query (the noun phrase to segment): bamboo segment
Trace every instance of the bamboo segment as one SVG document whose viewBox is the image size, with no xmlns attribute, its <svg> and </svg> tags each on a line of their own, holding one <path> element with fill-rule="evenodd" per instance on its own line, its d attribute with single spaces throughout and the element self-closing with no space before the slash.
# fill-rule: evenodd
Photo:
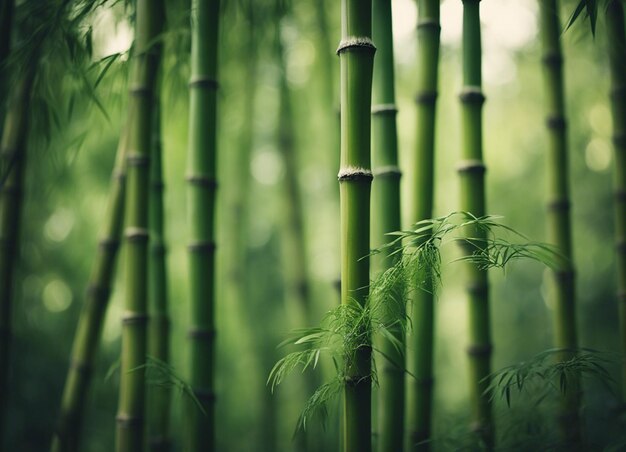
<svg viewBox="0 0 626 452">
<path fill-rule="evenodd" d="M 619 305 L 619 311 L 622 353 L 626 353 L 626 42 L 622 2 L 615 0 L 611 0 L 608 5 L 606 12 L 606 21 L 608 36 L 608 50 L 611 73 L 611 102 L 613 118 L 613 140 L 615 152 L 614 180 L 615 202 L 615 241 L 617 264 L 617 298 Z M 622 383 L 623 397 L 626 401 L 626 361 L 623 361 L 623 378 Z"/>
<path fill-rule="evenodd" d="M 462 145 L 461 160 L 458 167 L 461 191 L 460 200 L 461 209 L 478 217 L 486 214 L 484 176 L 486 168 L 482 160 L 483 145 L 482 134 L 482 106 L 485 99 L 482 92 L 481 61 L 481 40 L 479 0 L 463 0 L 463 87 L 460 97 L 462 109 Z M 467 350 L 469 362 L 470 403 L 473 429 L 488 448 L 493 446 L 493 432 L 491 403 L 485 391 L 489 384 L 492 349 L 490 326 L 489 293 L 488 276 L 487 271 L 470 262 L 465 265 L 466 281 L 466 291 L 469 304 L 469 345 Z M 467 254 L 484 245 L 485 231 L 477 228 L 466 228 L 464 234 L 467 239 L 476 238 L 479 242 L 466 243 L 462 251 Z"/>
<path fill-rule="evenodd" d="M 187 180 L 188 184 L 189 252 L 189 272 L 191 323 L 189 331 L 190 347 L 190 383 L 206 414 L 194 406 L 189 406 L 189 433 L 187 451 L 211 451 L 215 449 L 214 406 L 214 343 L 215 335 L 214 312 L 214 285 L 215 253 L 214 230 L 216 176 L 216 133 L 217 67 L 219 0 L 194 0 L 192 6 L 192 44 L 190 94 L 190 118 Z"/>
<path fill-rule="evenodd" d="M 337 51 L 340 58 L 341 78 L 341 158 L 339 176 L 340 187 L 341 259 L 341 302 L 345 305 L 358 304 L 364 307 L 369 291 L 369 255 L 370 190 L 372 175 L 370 168 L 370 119 L 373 61 L 376 48 L 371 39 L 372 15 L 371 0 L 342 0 L 342 38 Z M 343 447 L 346 452 L 367 452 L 371 450 L 371 346 L 367 343 L 354 352 L 354 356 L 346 356 L 344 396 L 343 430 Z M 367 335 L 367 331 L 357 331 L 359 335 Z"/>
<path fill-rule="evenodd" d="M 413 193 L 415 202 L 411 220 L 417 222 L 433 217 L 434 185 L 435 117 L 438 82 L 438 73 L 440 22 L 439 0 L 418 0 L 418 66 L 416 102 L 417 106 L 416 135 L 416 154 Z M 434 321 L 434 302 L 432 282 L 428 277 L 419 282 L 423 287 L 418 288 L 413 299 L 411 322 L 412 328 L 407 343 L 407 355 L 408 369 L 415 377 L 408 378 L 407 395 L 407 410 L 408 450 L 426 451 L 430 449 L 431 424 L 432 414 L 433 386 Z"/>
<path fill-rule="evenodd" d="M 25 165 L 29 119 L 29 109 L 32 85 L 35 74 L 34 68 L 30 68 L 15 85 L 9 101 L 5 117 L 0 150 L 3 183 L 0 189 L 0 423 L 0 431 L 3 424 L 8 394 L 7 383 L 11 361 L 9 356 L 12 332 L 11 312 L 14 272 L 19 251 L 19 229 L 23 197 L 23 176 Z"/>
<path fill-rule="evenodd" d="M 372 115 L 372 161 L 373 171 L 377 178 L 372 183 L 371 240 L 373 248 L 378 248 L 390 241 L 391 237 L 384 234 L 400 230 L 400 182 L 401 172 L 398 166 L 395 96 L 391 6 L 391 0 L 373 0 L 373 39 L 377 44 L 377 55 L 373 74 Z M 404 421 L 404 352 L 387 339 L 377 336 L 376 341 L 383 357 L 379 368 L 378 413 L 378 451 L 397 451 L 402 449 Z M 386 301 L 389 306 L 384 310 L 386 317 L 380 320 L 386 325 L 395 325 L 389 329 L 400 343 L 404 343 L 404 333 L 398 320 L 404 317 L 404 306 L 400 297 Z M 399 245 L 394 249 L 389 249 L 373 257 L 373 275 L 380 275 L 397 261 L 398 253 L 391 254 L 399 249 Z"/>
<path fill-rule="evenodd" d="M 164 363 L 169 361 L 169 322 L 167 289 L 166 248 L 164 236 L 164 228 L 163 199 L 164 185 L 162 177 L 161 144 L 161 110 L 159 104 L 160 100 L 159 96 L 155 96 L 150 183 L 151 187 L 149 220 L 150 234 L 149 294 L 148 355 Z M 171 392 L 169 387 L 161 385 L 150 385 L 148 392 L 148 446 L 151 451 L 160 452 L 170 450 L 169 430 L 170 400 Z"/>
<path fill-rule="evenodd" d="M 153 103 L 157 72 L 159 65 L 157 48 L 154 44 L 161 32 L 163 24 L 163 6 L 161 1 L 136 0 L 136 15 L 135 52 L 131 82 L 129 105 L 131 116 L 129 149 L 126 157 L 127 173 L 127 185 L 125 205 L 126 228 L 124 232 L 125 248 L 126 291 L 125 310 L 122 320 L 122 344 L 120 378 L 120 392 L 117 418 L 116 447 L 117 452 L 141 451 L 144 444 L 144 418 L 147 304 L 147 271 L 149 183 L 149 170 L 151 135 L 153 116 Z"/>
<path fill-rule="evenodd" d="M 74 339 L 69 368 L 64 388 L 57 428 L 54 435 L 51 450 L 55 452 L 79 450 L 79 445 L 85 406 L 96 354 L 108 304 L 123 224 L 123 214 L 126 180 L 125 157 L 128 145 L 128 130 L 124 130 L 120 137 L 111 181 L 111 185 L 104 225 L 98 245 L 98 250 L 88 283 L 85 302 L 80 314 Z"/>
<path fill-rule="evenodd" d="M 546 121 L 549 136 L 548 161 L 548 240 L 557 247 L 563 258 L 559 263 L 559 269 L 554 272 L 554 342 L 556 347 L 566 351 L 558 357 L 564 361 L 571 358 L 577 346 L 577 337 L 575 307 L 575 277 L 572 259 L 572 247 L 568 174 L 567 143 L 563 75 L 563 60 L 560 41 L 561 28 L 558 13 L 558 0 L 553 0 L 540 1 L 540 35 L 542 44 Z M 579 417 L 580 393 L 580 383 L 578 378 L 574 378 L 569 384 L 562 405 L 559 421 L 562 432 L 566 441 L 573 445 L 580 441 L 580 421 Z"/>
</svg>

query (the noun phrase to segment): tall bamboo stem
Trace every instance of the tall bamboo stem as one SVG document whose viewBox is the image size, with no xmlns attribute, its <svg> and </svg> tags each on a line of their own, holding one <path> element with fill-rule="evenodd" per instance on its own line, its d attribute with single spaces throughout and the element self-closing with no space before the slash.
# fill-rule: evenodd
<svg viewBox="0 0 626 452">
<path fill-rule="evenodd" d="M 608 37 L 608 50 L 611 73 L 611 102 L 613 118 L 613 141 L 615 152 L 615 158 L 613 178 L 615 197 L 615 240 L 617 267 L 617 298 L 619 305 L 619 311 L 622 353 L 626 354 L 626 42 L 624 22 L 624 14 L 622 2 L 615 0 L 611 0 L 608 5 L 606 12 L 606 22 Z M 623 397 L 626 401 L 626 360 L 623 360 L 623 378 L 622 383 Z"/>
<path fill-rule="evenodd" d="M 187 180 L 188 185 L 189 245 L 189 272 L 191 323 L 189 331 L 190 347 L 190 383 L 206 414 L 193 405 L 190 409 L 188 451 L 211 451 L 215 449 L 214 400 L 214 351 L 215 347 L 214 298 L 215 251 L 214 228 L 216 176 L 216 138 L 217 64 L 219 11 L 220 0 L 194 0 L 192 7 L 192 44 L 190 92 L 190 120 Z"/>
<path fill-rule="evenodd" d="M 337 51 L 340 58 L 341 78 L 341 166 L 338 177 L 340 182 L 341 264 L 341 302 L 345 305 L 357 304 L 364 306 L 367 300 L 369 282 L 370 194 L 372 175 L 370 167 L 370 119 L 373 61 L 376 48 L 371 39 L 372 17 L 371 0 L 342 0 L 342 38 Z M 371 345 L 365 344 L 355 351 L 353 356 L 346 356 L 344 396 L 343 447 L 346 452 L 367 452 L 371 450 Z M 366 335 L 367 331 L 358 331 L 357 334 Z"/>
<path fill-rule="evenodd" d="M 377 54 L 373 73 L 372 116 L 372 167 L 376 178 L 372 183 L 371 224 L 371 240 L 373 248 L 378 248 L 391 240 L 391 236 L 384 235 L 401 229 L 400 210 L 400 182 L 401 172 L 398 166 L 395 93 L 391 0 L 373 0 L 373 38 L 377 45 Z M 381 336 L 376 341 L 383 357 L 379 368 L 378 413 L 378 451 L 397 451 L 402 449 L 404 422 L 404 353 L 397 345 Z M 400 343 L 404 343 L 404 333 L 398 322 L 404 315 L 404 306 L 400 297 L 386 300 L 388 306 L 384 311 L 387 317 L 382 320 L 385 325 L 396 325 L 390 328 L 393 335 Z M 381 274 L 397 262 L 397 249 L 389 249 L 373 258 L 373 274 Z"/>
<path fill-rule="evenodd" d="M 557 348 L 565 350 L 558 358 L 564 361 L 570 359 L 577 347 L 577 336 L 575 306 L 575 277 L 572 257 L 572 229 L 570 217 L 570 202 L 569 195 L 567 145 L 563 72 L 563 59 L 560 40 L 561 28 L 558 13 L 558 0 L 544 0 L 540 2 L 540 34 L 541 38 L 546 116 L 546 124 L 549 136 L 548 157 L 548 206 L 548 241 L 556 246 L 563 258 L 559 263 L 559 269 L 554 272 L 554 343 Z M 580 422 L 579 415 L 580 393 L 580 383 L 577 377 L 568 382 L 567 394 L 563 398 L 559 422 L 565 440 L 573 445 L 580 441 Z"/>
<path fill-rule="evenodd" d="M 435 117 L 438 81 L 438 71 L 440 23 L 440 0 L 418 0 L 418 65 L 416 101 L 417 107 L 416 130 L 416 155 L 413 184 L 414 205 L 411 220 L 415 222 L 431 218 L 433 214 L 434 188 Z M 407 353 L 408 369 L 416 378 L 408 378 L 407 397 L 407 418 L 409 445 L 408 449 L 426 451 L 430 449 L 430 445 L 433 391 L 434 317 L 434 302 L 432 281 L 428 278 L 424 278 L 414 296 L 411 319 L 412 327 L 410 339 L 407 343 Z"/>
<path fill-rule="evenodd" d="M 0 188 L 0 423 L 0 432 L 3 424 L 8 396 L 8 381 L 10 366 L 10 348 L 12 332 L 12 303 L 14 276 L 19 250 L 19 229 L 23 198 L 23 182 L 27 145 L 27 139 L 29 123 L 29 109 L 31 93 L 35 72 L 35 68 L 29 68 L 19 81 L 15 84 L 5 116 L 0 152 L 2 167 L 3 184 Z"/>
<path fill-rule="evenodd" d="M 460 97 L 462 108 L 462 145 L 461 160 L 458 167 L 461 191 L 460 200 L 461 210 L 469 212 L 478 217 L 486 215 L 484 174 L 486 169 L 482 159 L 483 146 L 482 133 L 482 106 L 485 99 L 482 91 L 481 58 L 480 0 L 463 0 L 463 87 Z M 492 349 L 490 326 L 489 293 L 488 276 L 487 271 L 469 262 L 465 267 L 467 285 L 466 290 L 469 307 L 469 345 L 467 349 L 469 364 L 470 403 L 472 419 L 472 429 L 476 431 L 487 448 L 491 448 L 493 444 L 493 432 L 491 403 L 485 391 L 489 384 Z M 480 241 L 486 238 L 485 232 L 477 228 L 467 228 L 464 232 L 466 239 L 477 238 L 479 242 L 466 243 L 463 251 L 468 254 L 475 250 L 475 246 L 484 246 Z"/>
<path fill-rule="evenodd" d="M 126 180 L 125 158 L 127 149 L 128 133 L 127 127 L 121 134 L 117 151 L 115 165 L 112 173 L 111 184 L 104 224 L 98 244 L 98 249 L 87 287 L 86 297 L 79 317 L 73 344 L 69 368 L 64 388 L 57 428 L 53 438 L 51 451 L 78 451 L 86 400 L 94 365 L 95 358 L 110 296 L 114 275 L 115 265 L 123 224 L 123 215 Z"/>
<path fill-rule="evenodd" d="M 163 24 L 163 7 L 160 1 L 136 0 L 135 50 L 129 104 L 132 122 L 130 126 L 129 150 L 126 158 L 127 172 L 127 187 L 125 203 L 126 228 L 124 232 L 125 248 L 126 291 L 125 310 L 122 320 L 122 343 L 119 404 L 117 417 L 116 448 L 118 452 L 141 451 L 144 444 L 144 419 L 147 303 L 147 271 L 149 183 L 149 166 L 154 93 L 159 62 L 155 41 L 161 32 Z"/>
</svg>

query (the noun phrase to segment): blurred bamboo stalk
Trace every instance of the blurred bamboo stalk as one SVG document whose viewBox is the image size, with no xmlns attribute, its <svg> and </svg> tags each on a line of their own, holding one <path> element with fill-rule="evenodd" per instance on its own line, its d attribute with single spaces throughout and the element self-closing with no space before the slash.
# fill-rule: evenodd
<svg viewBox="0 0 626 452">
<path fill-rule="evenodd" d="M 127 173 L 127 186 L 125 204 L 125 217 L 126 225 L 124 233 L 125 247 L 126 294 L 125 309 L 122 320 L 122 342 L 119 403 L 117 416 L 116 447 L 117 452 L 141 451 L 144 447 L 146 342 L 147 302 L 148 227 L 149 185 L 149 164 L 150 160 L 155 86 L 160 57 L 156 44 L 162 31 L 164 19 L 164 4 L 162 0 L 136 0 L 135 48 L 129 94 L 130 124 L 129 150 L 126 157 Z"/>
<path fill-rule="evenodd" d="M 216 143 L 217 131 L 216 124 L 217 98 L 218 32 L 220 9 L 220 0 L 193 0 L 191 15 L 192 48 L 191 59 L 189 141 L 187 166 L 189 243 L 188 247 L 190 302 L 190 325 L 188 333 L 190 342 L 190 384 L 205 413 L 193 404 L 189 405 L 189 418 L 187 451 L 215 451 L 215 395 L 214 391 L 215 355 L 215 233 L 214 224 L 217 181 L 216 176 Z"/>
<path fill-rule="evenodd" d="M 373 85 L 371 114 L 372 138 L 372 166 L 375 177 L 372 184 L 371 221 L 371 247 L 378 248 L 391 241 L 392 237 L 384 234 L 401 230 L 400 207 L 400 183 L 401 171 L 398 165 L 398 148 L 396 122 L 397 107 L 395 103 L 395 92 L 391 0 L 373 0 L 372 22 L 372 32 L 377 51 L 373 75 Z M 383 360 L 377 367 L 379 371 L 377 445 L 379 451 L 398 451 L 402 449 L 404 425 L 404 398 L 405 392 L 404 351 L 394 343 L 380 335 L 374 338 Z M 405 306 L 398 286 L 398 296 L 386 300 L 385 318 L 381 319 L 384 325 L 388 326 L 397 343 L 404 344 L 404 332 L 400 321 L 405 315 Z M 398 243 L 396 247 L 388 249 L 372 257 L 372 273 L 374 277 L 383 273 L 395 264 L 400 256 Z"/>
<path fill-rule="evenodd" d="M 617 297 L 619 311 L 622 354 L 626 354 L 626 42 L 624 22 L 624 10 L 622 2 L 617 0 L 611 0 L 608 4 L 606 11 L 606 22 L 608 37 L 607 43 L 611 75 L 611 104 L 613 119 L 613 142 L 615 153 L 615 159 L 613 176 L 614 180 L 615 206 L 615 240 L 617 267 Z M 623 400 L 626 400 L 626 360 L 623 360 L 623 378 L 622 382 Z"/>
<path fill-rule="evenodd" d="M 485 188 L 484 177 L 486 168 L 483 162 L 482 107 L 485 99 L 482 89 L 481 61 L 482 53 L 481 45 L 480 0 L 463 0 L 463 33 L 462 48 L 463 86 L 460 96 L 462 115 L 462 148 L 458 171 L 460 178 L 460 202 L 461 210 L 480 218 L 486 214 Z M 469 361 L 469 375 L 472 428 L 487 449 L 493 449 L 494 433 L 490 396 L 484 392 L 490 383 L 492 347 L 490 317 L 488 272 L 473 263 L 467 263 L 465 267 L 466 275 L 466 290 L 469 307 L 469 344 L 467 350 Z M 464 229 L 463 254 L 470 254 L 485 246 L 486 231 L 475 227 Z"/>
<path fill-rule="evenodd" d="M 98 244 L 98 251 L 92 269 L 87 287 L 86 297 L 78 321 L 73 343 L 69 368 L 63 392 L 58 423 L 53 438 L 51 451 L 56 452 L 78 451 L 86 401 L 96 356 L 115 273 L 115 266 L 123 225 L 123 217 L 126 183 L 126 171 L 125 160 L 128 147 L 129 128 L 125 126 L 120 135 L 107 206 L 103 227 Z"/>
<path fill-rule="evenodd" d="M 417 86 L 416 102 L 417 106 L 416 129 L 416 157 L 414 170 L 413 189 L 414 204 L 411 221 L 416 222 L 433 217 L 434 187 L 435 127 L 440 37 L 440 0 L 417 0 L 418 16 L 417 35 L 418 39 Z M 430 447 L 434 379 L 433 374 L 434 338 L 434 288 L 429 277 L 419 281 L 422 286 L 418 288 L 413 298 L 411 321 L 412 327 L 407 343 L 407 355 L 408 369 L 416 378 L 408 378 L 407 397 L 407 410 L 408 450 L 429 451 Z"/>
<path fill-rule="evenodd" d="M 546 120 L 546 124 L 549 137 L 547 175 L 548 216 L 547 214 L 548 241 L 556 246 L 563 259 L 560 259 L 558 270 L 554 271 L 554 346 L 565 351 L 559 355 L 559 360 L 566 361 L 573 357 L 578 346 L 575 307 L 575 275 L 572 257 L 572 229 L 570 217 L 569 173 L 565 110 L 565 92 L 563 78 L 563 59 L 560 40 L 561 28 L 558 13 L 558 0 L 544 0 L 539 2 L 540 8 L 540 34 L 542 49 Z M 581 397 L 579 376 L 568 380 L 567 394 L 563 397 L 559 423 L 565 442 L 572 447 L 581 442 L 579 410 Z"/>
</svg>

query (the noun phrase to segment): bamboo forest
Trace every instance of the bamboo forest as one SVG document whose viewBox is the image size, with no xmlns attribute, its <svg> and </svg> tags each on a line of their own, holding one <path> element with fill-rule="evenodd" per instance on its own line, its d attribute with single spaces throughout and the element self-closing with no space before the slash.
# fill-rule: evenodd
<svg viewBox="0 0 626 452">
<path fill-rule="evenodd" d="M 625 451 L 626 439 L 626 0 L 0 0 L 0 451 L 103 452 L 236 452 Z"/>
</svg>

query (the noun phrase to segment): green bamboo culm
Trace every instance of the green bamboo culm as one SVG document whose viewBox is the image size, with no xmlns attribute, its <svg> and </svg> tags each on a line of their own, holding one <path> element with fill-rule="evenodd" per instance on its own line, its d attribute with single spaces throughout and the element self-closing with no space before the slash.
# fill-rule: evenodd
<svg viewBox="0 0 626 452">
<path fill-rule="evenodd" d="M 341 84 L 341 157 L 338 178 L 340 183 L 341 301 L 344 305 L 358 304 L 365 307 L 369 290 L 370 189 L 372 178 L 370 152 L 371 124 L 370 120 L 373 62 L 376 49 L 371 38 L 372 22 L 372 5 L 370 0 L 342 0 L 342 38 L 337 51 L 340 58 Z M 344 379 L 343 450 L 347 452 L 367 452 L 371 450 L 371 350 L 370 339 L 366 338 L 358 349 L 345 358 Z M 368 331 L 356 331 L 358 336 L 367 336 Z"/>
<path fill-rule="evenodd" d="M 413 209 L 410 221 L 416 222 L 432 218 L 433 214 L 434 190 L 435 122 L 438 81 L 438 70 L 440 39 L 440 0 L 418 0 L 418 23 L 417 28 L 418 50 L 418 63 L 416 104 L 417 108 L 416 126 L 415 161 L 413 181 Z M 433 281 L 426 275 L 421 275 L 418 287 L 414 295 L 411 316 L 412 328 L 407 339 L 407 369 L 414 377 L 407 378 L 407 450 L 430 451 L 431 425 L 432 421 L 434 332 L 434 292 Z"/>
<path fill-rule="evenodd" d="M 377 52 L 373 75 L 372 98 L 372 166 L 375 177 L 372 186 L 371 219 L 371 243 L 373 248 L 380 248 L 393 238 L 385 234 L 401 229 L 400 210 L 400 181 L 401 173 L 398 164 L 395 93 L 391 0 L 373 0 L 372 28 L 373 38 L 377 46 Z M 374 338 L 382 357 L 377 367 L 379 372 L 377 443 L 377 451 L 398 451 L 402 449 L 404 422 L 404 354 L 402 349 L 383 336 Z M 404 344 L 404 332 L 399 321 L 405 316 L 405 309 L 399 287 L 397 297 L 391 297 L 386 302 L 388 306 L 384 311 L 386 318 L 381 319 L 399 343 Z M 395 248 L 387 248 L 372 258 L 372 271 L 374 279 L 396 263 L 399 245 Z"/>
<path fill-rule="evenodd" d="M 73 343 L 68 372 L 63 392 L 58 422 L 53 438 L 51 450 L 55 452 L 63 452 L 78 451 L 83 419 L 85 415 L 85 406 L 95 360 L 115 273 L 115 264 L 118 252 L 123 225 L 123 215 L 126 181 L 125 157 L 128 146 L 128 128 L 121 133 L 111 181 L 111 185 L 103 227 L 98 244 L 98 249 L 89 280 L 85 300 L 78 321 Z"/>
<path fill-rule="evenodd" d="M 13 86 L 5 116 L 2 137 L 0 144 L 1 179 L 0 194 L 0 423 L 0 433 L 3 425 L 9 389 L 7 385 L 10 367 L 10 349 L 12 334 L 12 304 L 14 275 L 19 252 L 19 234 L 23 197 L 23 183 L 29 121 L 29 108 L 32 88 L 35 72 L 35 68 L 28 68 Z"/>
<path fill-rule="evenodd" d="M 116 447 L 117 452 L 141 451 L 144 445 L 145 383 L 147 305 L 148 223 L 149 185 L 149 165 L 151 150 L 154 93 L 159 62 L 159 53 L 156 45 L 163 26 L 163 7 L 160 0 L 136 0 L 135 38 L 131 82 L 129 93 L 130 130 L 128 154 L 126 158 L 127 172 L 127 186 L 125 204 L 125 214 L 126 226 L 124 231 L 126 284 L 125 308 L 122 320 L 122 341 L 119 402 L 117 418 Z"/>
<path fill-rule="evenodd" d="M 219 0 L 193 0 L 191 17 L 192 34 L 188 166 L 187 172 L 188 192 L 189 243 L 188 248 L 191 321 L 189 332 L 190 348 L 190 383 L 195 394 L 202 405 L 204 413 L 193 404 L 189 404 L 189 431 L 187 451 L 215 451 L 214 379 L 215 347 L 214 296 L 215 253 L 214 230 L 216 177 L 216 125 L 218 29 L 220 4 Z"/>
<path fill-rule="evenodd" d="M 560 40 L 561 32 L 557 0 L 543 0 L 539 2 L 540 8 L 540 32 L 542 52 L 546 122 L 549 137 L 547 166 L 548 190 L 547 220 L 548 232 L 548 241 L 556 246 L 561 256 L 558 269 L 553 272 L 554 282 L 553 298 L 554 308 L 554 346 L 565 351 L 557 358 L 564 361 L 570 359 L 578 346 L 575 307 L 575 277 L 572 259 L 572 229 L 570 217 L 570 206 L 565 108 L 565 95 L 563 71 L 563 59 Z M 580 421 L 579 417 L 580 393 L 580 379 L 574 376 L 568 380 L 568 387 L 563 398 L 559 421 L 560 429 L 566 443 L 572 447 L 580 442 Z"/>
<path fill-rule="evenodd" d="M 462 130 L 462 145 L 461 160 L 458 166 L 460 178 L 460 209 L 479 217 L 484 216 L 486 211 L 484 174 L 486 170 L 482 157 L 483 150 L 482 127 L 482 108 L 485 98 L 482 91 L 481 54 L 480 0 L 463 0 L 463 43 L 462 47 L 463 73 L 463 88 L 460 95 Z M 486 270 L 473 263 L 466 263 L 465 268 L 469 318 L 469 344 L 467 350 L 469 362 L 470 407 L 472 423 L 471 427 L 485 447 L 489 449 L 493 446 L 492 408 L 489 396 L 485 392 L 489 384 L 492 350 L 490 320 L 488 275 Z M 465 229 L 464 234 L 468 240 L 463 247 L 463 252 L 469 254 L 485 244 L 486 231 L 474 227 Z"/>
<path fill-rule="evenodd" d="M 615 239 L 617 266 L 617 298 L 619 305 L 619 313 L 621 333 L 621 343 L 622 353 L 626 354 L 626 43 L 623 6 L 621 1 L 612 0 L 607 4 L 606 17 L 606 24 L 608 36 L 607 43 L 611 74 L 611 103 L 613 119 L 613 142 L 615 151 L 614 174 L 615 210 Z M 626 360 L 623 360 L 623 378 L 622 382 L 623 400 L 626 400 Z"/>
<path fill-rule="evenodd" d="M 161 112 L 159 96 L 155 96 L 152 150 L 150 168 L 150 203 L 149 210 L 150 248 L 148 283 L 149 312 L 148 333 L 148 355 L 163 363 L 169 363 L 169 333 L 170 321 L 168 313 L 166 250 L 164 227 L 164 202 L 163 195 L 165 187 L 162 176 L 162 167 Z M 147 421 L 149 450 L 156 452 L 165 452 L 170 450 L 169 427 L 170 405 L 171 392 L 168 385 L 150 384 L 148 390 L 148 414 Z"/>
</svg>

